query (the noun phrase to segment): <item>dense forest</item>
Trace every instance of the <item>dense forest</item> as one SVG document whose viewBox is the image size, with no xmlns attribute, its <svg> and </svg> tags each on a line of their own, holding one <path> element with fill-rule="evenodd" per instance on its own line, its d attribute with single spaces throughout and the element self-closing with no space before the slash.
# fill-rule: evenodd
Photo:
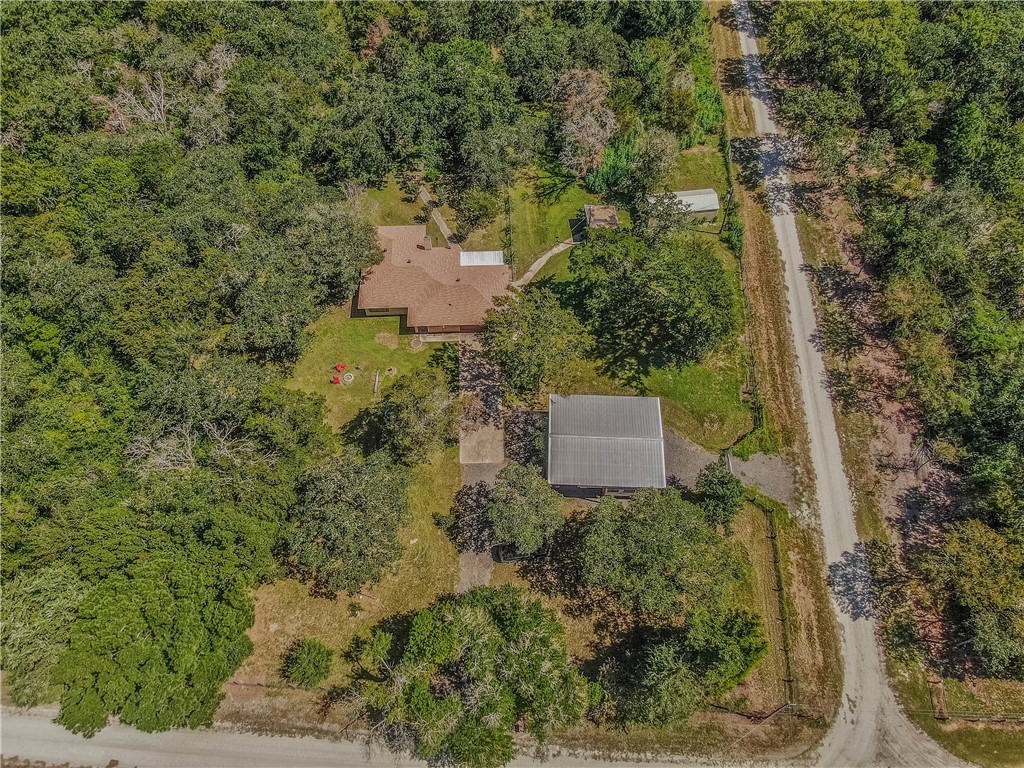
<svg viewBox="0 0 1024 768">
<path fill-rule="evenodd" d="M 955 469 L 960 479 L 953 510 L 936 545 L 915 563 L 930 582 L 937 602 L 965 631 L 982 669 L 993 675 L 1024 675 L 1024 226 L 1024 89 L 1020 75 L 1024 65 L 1024 7 L 1014 3 L 804 3 L 778 3 L 766 16 L 771 65 L 786 84 L 782 107 L 788 121 L 804 138 L 821 176 L 847 196 L 864 225 L 855 242 L 861 259 L 879 280 L 878 310 L 904 356 L 936 457 Z"/>
<path fill-rule="evenodd" d="M 496 193 L 520 168 L 542 161 L 592 186 L 641 198 L 671 154 L 716 130 L 723 117 L 707 44 L 706 13 L 701 3 L 521 2 L 206 3 L 198 2 L 3 2 L 2 73 L 4 682 L 19 706 L 61 700 L 60 723 L 90 735 L 114 716 L 145 731 L 210 723 L 221 697 L 220 688 L 251 650 L 252 588 L 289 572 L 328 596 L 376 579 L 402 550 L 394 532 L 404 519 L 409 466 L 451 437 L 454 405 L 439 369 L 396 384 L 346 437 L 326 427 L 324 402 L 283 385 L 306 342 L 305 327 L 330 305 L 350 299 L 363 269 L 381 257 L 372 228 L 355 205 L 361 191 L 391 175 L 416 174 L 433 182 L 466 220 L 485 218 L 496 207 Z M 505 594 L 474 599 L 494 614 L 491 634 L 506 632 L 503 600 L 540 623 L 560 665 L 566 662 L 550 617 Z M 324 664 L 322 651 L 311 644 L 295 651 L 288 662 L 290 680 L 318 680 Z M 586 702 L 575 672 L 564 671 L 576 717 Z M 682 675 L 686 644 L 678 640 L 664 665 Z M 698 252 L 691 280 L 707 271 L 708 254 Z M 651 273 L 670 263 L 653 249 Z M 764 648 L 755 644 L 744 657 L 752 665 Z M 538 731 L 565 717 L 537 717 Z M 701 669 L 718 663 L 705 651 Z M 758 634 L 749 622 L 734 633 Z"/>
</svg>

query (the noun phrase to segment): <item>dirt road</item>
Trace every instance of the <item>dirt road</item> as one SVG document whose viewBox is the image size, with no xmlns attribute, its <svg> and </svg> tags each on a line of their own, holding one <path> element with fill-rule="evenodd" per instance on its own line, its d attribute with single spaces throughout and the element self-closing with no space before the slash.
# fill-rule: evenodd
<svg viewBox="0 0 1024 768">
<path fill-rule="evenodd" d="M 844 661 L 843 701 L 837 720 L 818 751 L 817 762 L 823 766 L 897 765 L 918 767 L 963 765 L 910 723 L 898 705 L 889 686 L 876 640 L 865 561 L 856 531 L 853 499 L 845 473 L 831 401 L 826 388 L 824 359 L 814 342 L 816 327 L 814 306 L 799 240 L 785 160 L 793 148 L 779 132 L 769 112 L 770 93 L 761 62 L 747 0 L 733 0 L 757 132 L 761 138 L 761 162 L 773 224 L 785 268 L 791 329 L 795 344 L 800 387 L 809 434 L 812 463 L 816 479 L 816 491 L 834 606 L 840 623 Z"/>
<path fill-rule="evenodd" d="M 4 710 L 0 746 L 4 758 L 43 761 L 52 765 L 158 768 L 352 768 L 414 766 L 422 768 L 428 763 L 393 754 L 379 747 L 369 751 L 363 743 L 291 736 L 270 736 L 219 730 L 177 730 L 149 735 L 130 727 L 116 724 L 108 726 L 90 740 L 73 734 L 52 722 L 55 711 L 41 710 L 25 713 Z M 618 768 L 679 768 L 683 766 L 702 766 L 708 768 L 757 768 L 748 762 L 706 761 L 680 759 L 666 760 L 611 761 L 592 755 L 569 755 L 552 750 L 546 754 L 518 758 L 511 763 L 512 768 L 592 768 L 597 765 L 612 764 Z"/>
</svg>

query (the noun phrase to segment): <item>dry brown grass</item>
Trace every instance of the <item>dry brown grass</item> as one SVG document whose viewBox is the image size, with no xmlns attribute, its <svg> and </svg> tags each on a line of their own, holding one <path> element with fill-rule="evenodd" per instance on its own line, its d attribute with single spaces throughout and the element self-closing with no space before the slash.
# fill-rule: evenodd
<svg viewBox="0 0 1024 768">
<path fill-rule="evenodd" d="M 776 574 L 768 524 L 764 512 L 747 503 L 733 522 L 734 536 L 742 545 L 752 565 L 751 579 L 742 598 L 743 605 L 763 617 L 770 651 L 746 680 L 729 693 L 725 702 L 729 708 L 752 712 L 770 712 L 787 703 L 784 679 L 786 675 L 785 640 L 780 615 Z"/>
<path fill-rule="evenodd" d="M 349 683 L 352 669 L 344 655 L 356 637 L 367 635 L 371 627 L 386 618 L 420 610 L 439 596 L 452 591 L 458 575 L 458 554 L 449 539 L 434 523 L 433 515 L 448 510 L 462 481 L 456 447 L 435 455 L 429 462 L 416 468 L 410 494 L 411 522 L 399 533 L 406 553 L 380 583 L 351 598 L 343 594 L 334 599 L 312 597 L 305 585 L 293 579 L 283 579 L 257 589 L 255 623 L 249 631 L 255 650 L 224 687 L 228 697 L 217 718 L 233 722 L 259 724 L 279 710 L 291 711 L 289 727 L 299 727 L 305 719 L 313 723 L 321 718 L 315 713 L 324 691 L 304 691 L 287 687 L 280 673 L 283 656 L 292 643 L 303 638 L 315 638 L 336 652 L 332 673 L 321 688 Z"/>
</svg>

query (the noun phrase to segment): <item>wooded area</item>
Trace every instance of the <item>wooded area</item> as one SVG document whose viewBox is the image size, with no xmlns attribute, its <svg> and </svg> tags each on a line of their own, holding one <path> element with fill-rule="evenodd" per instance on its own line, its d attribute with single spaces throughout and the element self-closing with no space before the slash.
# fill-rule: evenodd
<svg viewBox="0 0 1024 768">
<path fill-rule="evenodd" d="M 878 281 L 877 309 L 904 357 L 924 420 L 924 438 L 934 458 L 955 471 L 958 479 L 934 549 L 914 558 L 910 581 L 926 579 L 932 608 L 944 615 L 975 653 L 969 664 L 985 674 L 1020 678 L 1024 669 L 1024 333 L 1024 95 L 1019 74 L 1024 63 L 1024 9 L 1013 3 L 781 3 L 764 15 L 771 63 L 786 87 L 781 96 L 785 117 L 807 144 L 819 176 L 848 198 L 864 225 L 854 242 L 860 259 Z M 854 326 L 826 322 L 827 344 L 840 355 L 854 353 L 865 341 Z M 904 654 L 921 645 L 915 629 L 899 638 Z"/>
<path fill-rule="evenodd" d="M 573 267 L 590 298 L 537 293 L 513 301 L 488 330 L 491 345 L 520 365 L 509 389 L 532 392 L 567 360 L 589 352 L 592 332 L 606 355 L 615 344 L 638 344 L 622 361 L 642 371 L 650 362 L 695 361 L 735 332 L 736 293 L 709 245 L 679 235 L 670 211 L 643 214 L 646 195 L 672 172 L 678 151 L 712 136 L 722 121 L 721 98 L 713 81 L 704 7 L 698 2 L 661 3 L 37 3 L 3 2 L 3 274 L 4 680 L 14 703 L 27 706 L 60 699 L 60 723 L 88 736 L 114 716 L 145 731 L 209 724 L 222 697 L 221 687 L 252 650 L 253 589 L 287 574 L 302 579 L 315 594 L 353 593 L 379 579 L 401 556 L 410 470 L 453 441 L 458 408 L 451 391 L 452 358 L 444 352 L 393 382 L 341 432 L 325 425 L 325 400 L 285 385 L 310 338 L 305 329 L 330 307 L 350 300 L 363 270 L 382 256 L 358 204 L 364 190 L 397 178 L 427 180 L 469 229 L 496 216 L 498 194 L 525 168 L 544 165 L 554 179 L 583 185 L 637 211 L 638 231 L 594 240 Z M 408 715 L 382 686 L 363 685 L 365 700 L 416 729 L 419 752 L 490 766 L 510 757 L 510 728 L 522 717 L 538 737 L 601 703 L 566 659 L 557 621 L 521 594 L 489 591 L 439 603 L 416 616 L 412 643 L 388 656 L 383 627 L 374 663 L 416 664 L 479 660 L 484 683 L 500 663 L 522 664 L 523 675 L 438 736 L 426 719 L 450 712 L 450 697 L 435 693 L 448 684 L 444 670 L 428 668 L 401 694 L 423 709 Z M 651 674 L 689 685 L 694 703 L 734 685 L 764 652 L 756 617 L 728 614 L 724 621 L 663 606 L 659 627 L 670 633 Z M 600 322 L 597 317 L 614 302 L 615 261 L 625 248 L 643 258 L 643 280 L 660 281 L 680 297 L 668 306 L 689 337 L 658 328 L 659 301 L 650 291 Z M 532 526 L 501 531 L 506 540 L 530 548 L 556 530 L 551 498 L 537 498 L 536 476 L 509 471 L 500 498 L 533 510 Z M 296 685 L 315 686 L 331 672 L 331 651 L 312 641 L 289 648 L 282 671 Z M 715 525 L 729 514 L 693 505 L 671 490 L 658 503 L 688 518 L 709 547 L 730 549 Z M 432 616 L 455 617 L 480 648 L 457 648 L 431 628 Z M 516 331 L 551 317 L 567 343 L 547 349 L 548 335 L 514 344 Z M 539 656 L 512 657 L 504 641 L 537 631 Z M 540 664 L 561 669 L 550 690 L 529 690 Z M 636 718 L 661 723 L 689 713 L 659 708 Z M 677 537 L 663 556 L 679 571 L 684 545 Z M 595 588 L 621 591 L 618 583 L 596 579 Z M 680 236 L 678 253 L 662 243 Z"/>
</svg>

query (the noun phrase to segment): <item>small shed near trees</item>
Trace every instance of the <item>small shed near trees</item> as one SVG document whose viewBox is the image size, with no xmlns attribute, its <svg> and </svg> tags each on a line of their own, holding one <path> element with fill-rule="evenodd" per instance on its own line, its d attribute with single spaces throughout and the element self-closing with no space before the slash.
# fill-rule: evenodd
<svg viewBox="0 0 1024 768">
<path fill-rule="evenodd" d="M 549 395 L 548 446 L 548 482 L 557 489 L 593 489 L 602 493 L 629 493 L 640 488 L 665 488 L 666 484 L 663 432 L 659 397 L 643 397 L 583 395 Z"/>
<path fill-rule="evenodd" d="M 720 199 L 715 189 L 707 189 L 676 191 L 672 193 L 676 202 L 683 206 L 687 216 L 693 220 L 713 221 L 720 210 Z M 648 198 L 653 202 L 655 198 Z"/>
<path fill-rule="evenodd" d="M 596 205 L 586 204 L 584 207 L 587 227 L 591 229 L 598 228 L 604 228 L 619 229 L 620 222 L 617 210 L 614 206 L 608 205 Z"/>
</svg>

